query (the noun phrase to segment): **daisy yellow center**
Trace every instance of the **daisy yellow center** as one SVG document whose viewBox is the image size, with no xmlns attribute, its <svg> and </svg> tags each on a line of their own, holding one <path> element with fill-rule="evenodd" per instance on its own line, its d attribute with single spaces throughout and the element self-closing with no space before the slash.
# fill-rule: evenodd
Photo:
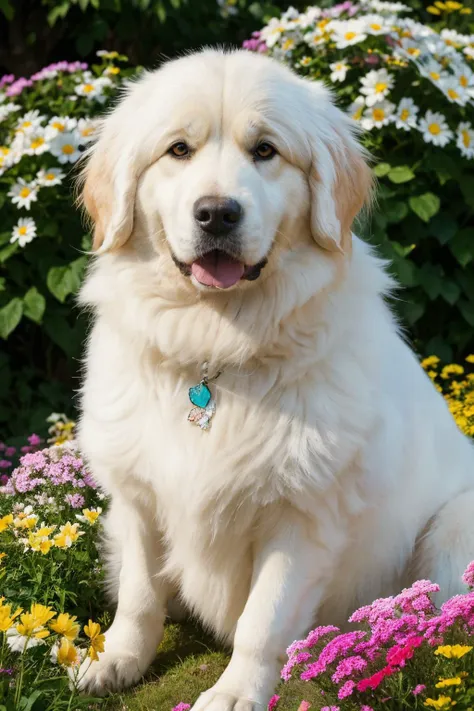
<svg viewBox="0 0 474 711">
<path fill-rule="evenodd" d="M 471 144 L 471 138 L 469 133 L 467 130 L 463 130 L 462 133 L 462 139 L 463 143 L 466 148 L 469 148 Z"/>
<path fill-rule="evenodd" d="M 93 133 L 93 129 L 90 127 L 89 127 L 81 130 L 81 135 L 86 137 L 87 136 L 91 135 Z M 308 62 L 303 62 L 303 59 L 301 63 L 306 63 Z M 310 61 L 309 57 L 308 59 L 307 57 L 306 59 Z"/>
<path fill-rule="evenodd" d="M 25 198 L 29 196 L 31 192 L 31 191 L 29 188 L 25 187 L 23 188 L 22 188 L 19 194 L 21 198 Z"/>
<path fill-rule="evenodd" d="M 448 96 L 452 99 L 456 99 L 460 96 L 459 95 L 457 91 L 453 89 L 449 89 L 447 92 Z"/>
<path fill-rule="evenodd" d="M 406 51 L 412 56 L 417 56 L 420 54 L 420 50 L 417 48 L 411 47 Z"/>
<path fill-rule="evenodd" d="M 327 19 L 326 19 L 319 21 L 317 24 L 318 29 L 322 30 L 323 29 L 324 29 L 329 22 L 331 20 Z"/>
<path fill-rule="evenodd" d="M 382 108 L 377 108 L 373 110 L 373 119 L 376 121 L 382 121 L 385 117 L 385 112 Z"/>
<path fill-rule="evenodd" d="M 363 107 L 361 107 L 355 111 L 353 115 L 354 120 L 358 120 L 361 118 L 363 110 Z"/>
<path fill-rule="evenodd" d="M 28 128 L 32 126 L 32 123 L 30 121 L 26 121 L 22 123 L 20 128 Z"/>
<path fill-rule="evenodd" d="M 353 40 L 357 35 L 355 32 L 351 31 L 345 33 L 344 38 L 348 41 Z"/>
<path fill-rule="evenodd" d="M 38 137 L 31 142 L 31 149 L 36 149 L 43 145 L 45 142 L 44 138 L 40 137 Z"/>
<path fill-rule="evenodd" d="M 21 236 L 23 236 L 27 234 L 27 227 L 25 226 L 21 226 L 18 231 Z"/>
<path fill-rule="evenodd" d="M 454 46 L 454 45 L 453 41 L 449 39 L 445 39 L 445 44 L 448 46 Z"/>
<path fill-rule="evenodd" d="M 375 86 L 375 91 L 378 93 L 385 91 L 387 88 L 387 84 L 384 82 L 377 82 Z"/>
<path fill-rule="evenodd" d="M 429 132 L 433 135 L 437 135 L 441 132 L 441 128 L 439 124 L 437 123 L 431 123 L 428 127 Z"/>
<path fill-rule="evenodd" d="M 89 93 L 93 91 L 94 90 L 94 86 L 92 84 L 88 83 L 83 85 L 83 90 L 85 93 Z"/>
<path fill-rule="evenodd" d="M 409 110 L 405 108 L 401 112 L 400 117 L 402 121 L 406 121 L 410 115 L 410 114 Z"/>
<path fill-rule="evenodd" d="M 434 81 L 438 81 L 440 78 L 440 74 L 434 71 L 432 71 L 431 73 L 430 71 L 430 76 Z"/>
<path fill-rule="evenodd" d="M 113 66 L 108 69 L 108 73 L 111 74 L 115 75 L 119 73 L 120 73 L 120 68 L 116 67 Z"/>
<path fill-rule="evenodd" d="M 69 155 L 73 154 L 74 152 L 74 147 L 70 144 L 65 144 L 61 149 L 64 154 Z"/>
<path fill-rule="evenodd" d="M 284 32 L 285 28 L 282 26 L 277 26 L 272 30 L 272 34 L 275 34 Z M 92 86 L 90 85 L 85 85 L 88 86 Z M 84 86 L 84 90 L 86 90 L 85 88 Z"/>
<path fill-rule="evenodd" d="M 49 173 L 45 175 L 45 179 L 51 181 L 55 179 L 55 174 L 51 173 Z"/>
<path fill-rule="evenodd" d="M 0 146 L 0 153 L 4 155 L 5 156 L 9 154 L 10 151 L 11 150 L 6 147 L 2 146 L 1 148 Z"/>
<path fill-rule="evenodd" d="M 65 128 L 65 127 L 64 123 L 58 122 L 56 121 L 51 124 L 53 128 L 54 128 L 60 132 L 63 132 Z"/>
<path fill-rule="evenodd" d="M 468 79 L 465 75 L 461 75 L 459 78 L 459 82 L 462 87 L 465 88 L 468 86 Z"/>
<path fill-rule="evenodd" d="M 283 44 L 283 50 L 290 50 L 294 45 L 294 41 L 291 39 L 287 39 Z"/>
<path fill-rule="evenodd" d="M 382 29 L 382 27 L 381 25 L 376 23 L 372 23 L 370 26 L 374 31 L 378 31 Z"/>
</svg>

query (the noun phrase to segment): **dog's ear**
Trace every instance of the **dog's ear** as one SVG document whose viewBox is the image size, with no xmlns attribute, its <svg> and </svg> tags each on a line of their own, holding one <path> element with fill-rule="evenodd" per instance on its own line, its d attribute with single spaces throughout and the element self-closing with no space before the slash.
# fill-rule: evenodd
<svg viewBox="0 0 474 711">
<path fill-rule="evenodd" d="M 122 246 L 130 236 L 133 228 L 134 207 L 137 179 L 133 169 L 132 162 L 122 153 L 115 151 L 115 142 L 104 135 L 98 141 L 86 157 L 86 162 L 82 174 L 83 189 L 82 194 L 82 202 L 94 224 L 93 250 L 100 253 Z"/>
<path fill-rule="evenodd" d="M 372 172 L 367 163 L 367 154 L 358 141 L 356 134 L 357 128 L 352 120 L 331 104 L 328 118 L 329 122 L 323 131 L 316 131 L 311 140 L 312 163 L 310 174 L 311 206 L 311 229 L 313 237 L 318 244 L 325 249 L 350 254 L 352 242 L 351 225 L 364 205 L 371 201 L 373 182 Z"/>
</svg>

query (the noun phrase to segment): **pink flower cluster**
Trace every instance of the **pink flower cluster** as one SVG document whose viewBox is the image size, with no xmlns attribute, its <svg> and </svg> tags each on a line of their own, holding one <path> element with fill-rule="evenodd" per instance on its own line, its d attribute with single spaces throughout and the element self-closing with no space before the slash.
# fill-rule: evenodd
<svg viewBox="0 0 474 711">
<path fill-rule="evenodd" d="M 437 609 L 431 599 L 432 594 L 439 590 L 439 586 L 427 580 L 419 580 L 396 596 L 378 599 L 354 612 L 348 621 L 359 624 L 365 628 L 343 633 L 334 626 L 319 627 L 309 633 L 306 639 L 294 642 L 287 650 L 288 660 L 281 673 L 282 678 L 288 682 L 297 666 L 299 679 L 308 681 L 326 673 L 337 687 L 338 697 L 341 701 L 356 693 L 373 692 L 389 677 L 403 669 L 421 646 L 433 647 L 443 642 L 445 633 L 453 629 L 470 634 L 474 634 L 474 591 L 454 596 Z M 462 579 L 469 587 L 474 587 L 474 560 L 466 570 Z M 423 692 L 424 686 L 420 683 L 411 691 L 415 696 Z M 363 706 L 364 711 L 370 708 Z"/>
<path fill-rule="evenodd" d="M 26 453 L 20 459 L 20 464 L 14 471 L 4 486 L 0 487 L 0 494 L 13 496 L 19 494 L 23 494 L 39 489 L 47 491 L 60 486 L 64 487 L 65 501 L 74 508 L 82 507 L 85 501 L 84 496 L 88 489 L 95 489 L 96 485 L 81 458 L 71 448 L 54 446 L 40 451 Z"/>
<path fill-rule="evenodd" d="M 261 53 L 265 53 L 268 49 L 265 41 L 260 38 L 262 34 L 258 31 L 252 32 L 252 38 L 244 41 L 242 47 L 247 50 Z"/>
<path fill-rule="evenodd" d="M 52 78 L 56 76 L 59 72 L 72 73 L 88 69 L 88 63 L 77 61 L 74 62 L 60 61 L 47 66 L 34 74 L 30 78 L 22 77 L 15 79 L 15 75 L 5 75 L 0 78 L 0 89 L 7 86 L 5 92 L 6 96 L 11 97 L 21 94 L 24 89 L 32 86 L 35 81 Z"/>
</svg>

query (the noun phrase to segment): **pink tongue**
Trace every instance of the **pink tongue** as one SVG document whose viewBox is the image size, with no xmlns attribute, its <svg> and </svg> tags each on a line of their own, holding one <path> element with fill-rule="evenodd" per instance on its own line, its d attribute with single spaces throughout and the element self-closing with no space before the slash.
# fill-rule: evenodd
<svg viewBox="0 0 474 711">
<path fill-rule="evenodd" d="M 218 250 L 214 250 L 192 264 L 191 269 L 192 274 L 198 282 L 204 285 L 225 289 L 230 287 L 237 283 L 242 277 L 244 273 L 244 265 L 238 261 Z"/>
</svg>

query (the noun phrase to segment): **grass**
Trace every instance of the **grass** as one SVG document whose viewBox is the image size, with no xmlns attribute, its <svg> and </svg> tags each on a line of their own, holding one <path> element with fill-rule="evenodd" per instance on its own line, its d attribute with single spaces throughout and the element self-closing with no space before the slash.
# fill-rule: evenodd
<svg viewBox="0 0 474 711">
<path fill-rule="evenodd" d="M 124 693 L 114 695 L 96 707 L 102 711 L 169 711 L 181 701 L 192 704 L 200 694 L 215 683 L 225 668 L 230 658 L 230 651 L 218 645 L 211 636 L 193 622 L 167 624 L 164 638 L 155 661 L 145 678 L 139 685 Z M 302 698 L 312 701 L 312 708 L 317 709 L 323 700 L 316 685 L 300 682 L 298 686 L 293 682 L 291 688 L 284 684 L 280 685 L 276 692 L 282 696 L 277 711 L 296 711 Z"/>
</svg>

